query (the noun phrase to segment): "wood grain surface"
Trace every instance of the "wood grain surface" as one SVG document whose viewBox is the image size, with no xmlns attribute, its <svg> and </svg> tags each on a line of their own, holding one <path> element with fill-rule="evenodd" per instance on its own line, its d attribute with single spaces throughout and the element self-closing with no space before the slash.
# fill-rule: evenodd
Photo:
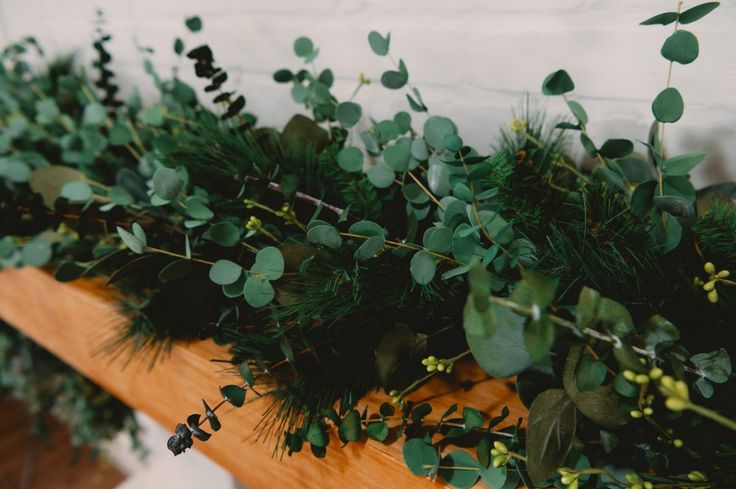
<svg viewBox="0 0 736 489">
<path fill-rule="evenodd" d="M 106 341 L 113 337 L 127 319 L 118 310 L 112 290 L 95 280 L 82 280 L 67 284 L 57 282 L 44 271 L 31 268 L 0 271 L 0 318 L 14 326 L 137 410 L 145 412 L 172 431 L 176 423 L 183 422 L 188 414 L 201 411 L 203 396 L 211 405 L 217 400 L 218 386 L 239 381 L 234 375 L 223 372 L 222 364 L 210 360 L 230 358 L 225 348 L 208 341 L 175 345 L 168 357 L 151 370 L 147 361 L 136 358 L 123 369 L 123 360 L 93 354 Z M 404 488 L 441 487 L 441 483 L 413 476 L 404 464 L 401 453 L 402 441 L 386 445 L 372 440 L 350 444 L 341 450 L 338 438 L 331 440 L 326 459 L 317 459 L 305 452 L 279 460 L 272 458 L 273 444 L 255 440 L 254 428 L 271 401 L 267 397 L 257 398 L 253 400 L 240 409 L 223 408 L 220 417 L 224 427 L 206 443 L 195 442 L 196 448 L 224 467 L 250 489 L 273 488 Z M 436 417 L 452 404 L 469 405 L 495 416 L 505 405 L 511 410 L 510 424 L 527 412 L 508 381 L 492 379 L 468 362 L 457 367 L 452 377 L 437 377 L 408 397 L 417 402 L 431 400 Z M 363 400 L 373 413 L 388 398 L 381 392 L 376 392 Z M 186 455 L 181 455 L 181 463 L 186 465 Z"/>
</svg>

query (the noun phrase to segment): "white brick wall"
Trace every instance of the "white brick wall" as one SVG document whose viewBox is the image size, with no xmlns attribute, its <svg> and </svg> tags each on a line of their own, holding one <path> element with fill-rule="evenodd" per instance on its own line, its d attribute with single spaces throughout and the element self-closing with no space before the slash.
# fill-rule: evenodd
<svg viewBox="0 0 736 489">
<path fill-rule="evenodd" d="M 156 68 L 163 74 L 177 62 L 170 48 L 175 35 L 183 35 L 191 47 L 197 42 L 209 42 L 219 63 L 230 71 L 231 78 L 246 95 L 249 109 L 258 114 L 263 124 L 281 126 L 295 109 L 286 87 L 274 84 L 269 75 L 278 68 L 300 66 L 290 47 L 297 35 L 309 35 L 321 49 L 318 67 L 331 67 L 337 76 L 336 94 L 347 96 L 354 87 L 357 74 L 362 71 L 376 80 L 389 61 L 372 55 L 366 41 L 368 30 L 392 31 L 392 53 L 406 61 L 412 80 L 434 112 L 448 115 L 457 122 L 466 140 L 480 148 L 486 147 L 526 91 L 538 96 L 544 75 L 563 66 L 577 83 L 576 97 L 584 104 L 591 118 L 590 131 L 599 142 L 608 137 L 644 139 L 651 119 L 650 102 L 665 84 L 667 65 L 657 52 L 671 28 L 637 26 L 647 16 L 677 7 L 675 0 L 504 0 L 146 0 L 0 0 L 0 41 L 5 43 L 27 34 L 35 34 L 52 53 L 79 51 L 80 59 L 89 62 L 95 7 L 104 8 L 114 40 L 110 45 L 121 85 L 128 89 L 134 84 L 150 90 L 151 82 L 143 74 L 135 43 L 156 48 Z M 691 27 L 701 42 L 701 55 L 691 66 L 675 66 L 673 82 L 685 95 L 686 109 L 683 119 L 669 130 L 667 140 L 671 152 L 709 150 L 713 153 L 696 174 L 696 184 L 736 177 L 736 87 L 736 1 L 725 0 L 719 9 Z M 360 101 L 372 117 L 385 118 L 406 107 L 402 94 L 384 90 L 377 83 L 361 90 Z M 204 19 L 204 31 L 196 35 L 184 32 L 182 18 L 197 13 Z M 546 100 L 550 114 L 565 112 L 561 99 Z M 189 63 L 182 63 L 181 75 L 193 80 Z"/>
</svg>

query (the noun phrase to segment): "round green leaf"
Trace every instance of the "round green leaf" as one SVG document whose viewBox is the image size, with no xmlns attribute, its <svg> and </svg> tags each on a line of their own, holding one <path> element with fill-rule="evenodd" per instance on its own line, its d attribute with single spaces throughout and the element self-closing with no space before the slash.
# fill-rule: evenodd
<svg viewBox="0 0 736 489">
<path fill-rule="evenodd" d="M 652 111 L 657 121 L 667 123 L 672 123 L 676 122 L 682 117 L 684 110 L 684 101 L 679 91 L 676 88 L 670 87 L 659 93 L 653 102 L 652 107 Z"/>
<path fill-rule="evenodd" d="M 186 210 L 187 214 L 193 218 L 199 220 L 206 221 L 214 217 L 214 213 L 198 198 L 193 198 L 188 200 Z"/>
<path fill-rule="evenodd" d="M 80 181 L 73 181 L 65 184 L 61 189 L 60 196 L 67 199 L 72 202 L 87 202 L 93 195 L 91 187 L 86 182 Z"/>
<path fill-rule="evenodd" d="M 518 374 L 527 368 L 532 364 L 531 358 L 525 346 L 523 334 L 526 318 L 504 307 L 500 307 L 495 310 L 496 325 L 495 331 L 491 336 L 485 337 L 466 334 L 466 338 L 473 357 L 484 371 L 493 377 L 504 378 Z"/>
<path fill-rule="evenodd" d="M 600 154 L 604 157 L 611 158 L 621 158 L 627 156 L 633 152 L 634 146 L 630 140 L 624 139 L 610 139 L 605 141 L 599 150 Z"/>
<path fill-rule="evenodd" d="M 273 299 L 275 295 L 275 292 L 269 281 L 252 276 L 249 276 L 245 282 L 244 287 L 244 293 L 246 302 L 252 307 L 256 308 L 264 306 L 270 303 Z"/>
<path fill-rule="evenodd" d="M 454 123 L 448 118 L 440 116 L 431 116 L 426 121 L 423 128 L 423 136 L 427 143 L 432 147 L 436 149 L 445 149 L 444 143 L 446 135 L 454 135 L 457 133 L 457 129 Z"/>
<path fill-rule="evenodd" d="M 252 266 L 251 271 L 258 274 L 263 274 L 267 280 L 278 280 L 283 274 L 285 265 L 283 256 L 280 250 L 274 247 L 267 247 L 262 249 L 257 253 L 254 265 Z"/>
<path fill-rule="evenodd" d="M 490 463 L 487 468 L 480 467 L 480 472 L 481 480 L 485 483 L 488 488 L 495 489 L 503 489 L 507 478 L 507 469 L 505 465 L 498 468 L 493 467 Z M 513 486 L 515 489 L 516 485 Z"/>
<path fill-rule="evenodd" d="M 26 244 L 21 250 L 21 259 L 24 264 L 32 266 L 43 266 L 52 258 L 52 250 L 50 244 L 42 239 L 36 238 Z"/>
<path fill-rule="evenodd" d="M 229 247 L 235 246 L 240 241 L 240 229 L 229 221 L 223 221 L 213 225 L 209 230 L 210 239 L 218 244 L 222 246 Z"/>
<path fill-rule="evenodd" d="M 381 77 L 381 83 L 385 88 L 394 89 L 394 90 L 402 88 L 407 82 L 408 78 L 405 74 L 398 71 L 389 70 L 384 72 Z"/>
<path fill-rule="evenodd" d="M 408 144 L 398 144 L 386 147 L 383 152 L 383 157 L 386 164 L 394 171 L 401 172 L 408 170 L 411 156 L 411 146 Z"/>
<path fill-rule="evenodd" d="M 290 70 L 286 69 L 281 69 L 276 71 L 273 75 L 273 79 L 278 83 L 286 83 L 291 82 L 294 78 L 294 74 Z"/>
<path fill-rule="evenodd" d="M 322 224 L 309 228 L 307 232 L 307 239 L 311 242 L 324 245 L 330 248 L 339 248 L 342 243 L 342 238 L 336 228 L 328 224 Z"/>
<path fill-rule="evenodd" d="M 452 487 L 460 489 L 468 489 L 474 485 L 478 479 L 479 475 L 479 470 L 469 470 L 465 468 L 480 467 L 478 463 L 469 453 L 459 450 L 455 450 L 443 457 L 440 466 L 439 473 L 440 477 Z M 459 470 L 442 467 L 462 467 L 465 469 Z"/>
<path fill-rule="evenodd" d="M 219 285 L 224 285 L 231 284 L 238 280 L 242 272 L 242 267 L 236 263 L 226 259 L 220 259 L 212 265 L 209 271 L 209 277 L 212 282 Z"/>
<path fill-rule="evenodd" d="M 433 257 L 425 251 L 418 251 L 412 258 L 410 264 L 410 271 L 412 276 L 417 283 L 422 285 L 430 283 L 436 274 L 436 263 Z"/>
<path fill-rule="evenodd" d="M 353 126 L 359 121 L 362 114 L 362 109 L 359 104 L 352 102 L 343 102 L 338 105 L 335 110 L 335 116 L 342 126 L 346 128 L 349 128 Z"/>
<path fill-rule="evenodd" d="M 439 457 L 436 449 L 421 438 L 413 438 L 406 441 L 402 450 L 403 455 L 405 462 L 409 469 L 414 475 L 421 476 L 425 476 L 434 472 L 439 463 Z"/>
<path fill-rule="evenodd" d="M 442 254 L 450 252 L 452 247 L 453 231 L 446 227 L 435 227 L 433 232 L 426 238 L 425 245 L 429 250 L 438 253 L 442 253 Z"/>
<path fill-rule="evenodd" d="M 682 64 L 688 64 L 692 62 L 698 57 L 699 51 L 699 46 L 698 41 L 695 35 L 688 31 L 683 30 L 679 30 L 669 36 L 663 45 L 661 50 L 661 54 L 665 59 Z"/>
<path fill-rule="evenodd" d="M 542 90 L 545 95 L 561 95 L 574 90 L 574 84 L 568 73 L 564 70 L 558 70 L 547 76 L 543 82 Z"/>
<path fill-rule="evenodd" d="M 153 188 L 157 196 L 164 200 L 169 201 L 174 200 L 178 195 L 182 188 L 184 183 L 175 170 L 168 168 L 160 168 L 154 173 L 153 180 Z"/>
<path fill-rule="evenodd" d="M 314 49 L 313 43 L 310 38 L 304 37 L 300 37 L 295 40 L 293 47 L 295 54 L 300 57 L 305 57 L 312 53 Z"/>
<path fill-rule="evenodd" d="M 377 188 L 387 188 L 393 184 L 395 175 L 393 170 L 385 163 L 378 163 L 369 169 L 366 174 L 370 182 Z"/>
<path fill-rule="evenodd" d="M 371 258 L 382 249 L 385 243 L 385 238 L 381 236 L 372 236 L 364 241 L 356 250 L 354 254 L 354 258 L 360 260 L 365 260 Z"/>
<path fill-rule="evenodd" d="M 458 136 L 454 134 L 447 134 L 443 139 L 443 145 L 448 151 L 455 152 L 461 149 L 463 145 L 462 139 Z"/>
<path fill-rule="evenodd" d="M 107 109 L 101 103 L 94 102 L 87 105 L 84 110 L 83 114 L 82 123 L 85 125 L 94 126 L 98 126 L 102 125 L 105 121 L 107 117 Z"/>
<path fill-rule="evenodd" d="M 352 147 L 346 147 L 341 149 L 337 156 L 338 165 L 344 170 L 348 172 L 358 172 L 362 170 L 363 160 L 363 154 L 358 148 Z"/>
<path fill-rule="evenodd" d="M 384 37 L 376 31 L 370 31 L 368 38 L 369 44 L 371 48 L 374 53 L 380 56 L 384 56 L 388 53 L 389 49 L 390 41 L 390 33 Z"/>
<path fill-rule="evenodd" d="M 415 183 L 408 183 L 401 188 L 402 194 L 406 200 L 415 204 L 420 205 L 427 203 L 429 200 L 429 198 L 425 192 Z"/>
<path fill-rule="evenodd" d="M 186 27 L 192 32 L 199 32 L 202 28 L 202 22 L 200 17 L 196 16 L 193 16 L 186 19 L 185 22 Z"/>
</svg>

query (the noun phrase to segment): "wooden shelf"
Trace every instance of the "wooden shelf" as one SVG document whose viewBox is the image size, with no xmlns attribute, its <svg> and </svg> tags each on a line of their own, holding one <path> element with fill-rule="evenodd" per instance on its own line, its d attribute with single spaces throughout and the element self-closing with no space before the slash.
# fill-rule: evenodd
<svg viewBox="0 0 736 489">
<path fill-rule="evenodd" d="M 114 336 L 127 319 L 119 312 L 112 290 L 95 280 L 82 280 L 67 284 L 58 282 L 41 269 L 25 268 L 0 272 L 0 318 L 17 328 L 135 409 L 147 413 L 164 426 L 172 428 L 193 412 L 201 412 L 201 397 L 211 401 L 216 398 L 219 386 L 239 380 L 222 372 L 221 364 L 210 362 L 215 358 L 229 358 L 226 349 L 209 341 L 175 345 L 168 357 L 151 370 L 146 359 L 135 359 L 124 368 L 122 358 L 111 361 L 109 357 L 93 354 L 101 345 Z M 387 445 L 371 440 L 341 448 L 339 440 L 331 440 L 326 459 L 316 459 L 309 453 L 296 454 L 281 461 L 272 458 L 273 444 L 256 441 L 253 429 L 271 402 L 265 397 L 249 403 L 241 409 L 223 408 L 220 416 L 224 427 L 206 443 L 196 442 L 195 447 L 228 470 L 250 489 L 281 487 L 305 487 L 338 488 L 348 484 L 354 488 L 400 487 L 432 487 L 433 483 L 412 475 L 402 461 L 400 441 Z M 458 366 L 458 377 L 473 383 L 472 389 L 465 390 L 439 377 L 421 388 L 410 396 L 413 401 L 431 400 L 435 412 L 441 412 L 452 404 L 469 405 L 495 415 L 506 405 L 511 411 L 510 422 L 527 413 L 508 381 L 493 379 L 469 364 Z M 364 399 L 374 413 L 387 396 L 377 392 Z M 186 465 L 186 455 L 182 455 L 181 463 Z"/>
</svg>

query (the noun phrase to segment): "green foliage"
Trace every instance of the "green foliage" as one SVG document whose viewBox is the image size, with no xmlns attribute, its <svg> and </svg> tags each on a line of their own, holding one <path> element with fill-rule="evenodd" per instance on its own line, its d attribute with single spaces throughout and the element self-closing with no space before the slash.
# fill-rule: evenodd
<svg viewBox="0 0 736 489">
<path fill-rule="evenodd" d="M 118 100 L 103 32 L 95 44 L 100 77 L 90 94 L 85 76 L 69 60 L 39 72 L 22 58 L 33 42 L 21 43 L 4 52 L 0 81 L 0 267 L 52 265 L 59 281 L 101 274 L 122 291 L 131 323 L 106 351 L 153 352 L 153 362 L 177 339 L 211 338 L 232 348 L 231 366 L 244 381 L 221 388 L 222 402 L 208 404 L 178 425 L 167 446 L 178 455 L 222 427 L 216 411 L 224 403 L 243 407 L 246 394 L 267 376 L 272 403 L 258 427 L 259 435 L 280 440 L 274 452 L 301 452 L 306 441 L 315 457 L 326 457 L 331 431 L 345 443 L 404 440 L 403 456 L 413 474 L 440 478 L 451 487 L 470 487 L 480 480 L 493 487 L 571 485 L 573 470 L 577 486 L 603 487 L 620 466 L 658 484 L 677 485 L 682 466 L 704 471 L 728 488 L 735 479 L 714 462 L 730 455 L 716 421 L 733 417 L 730 352 L 736 345 L 730 322 L 736 300 L 728 274 L 736 267 L 734 189 L 727 185 L 696 191 L 688 174 L 705 159 L 705 154 L 665 155 L 663 144 L 664 125 L 681 119 L 685 101 L 669 82 L 651 104 L 656 121 L 640 156 L 632 139 L 595 141 L 587 127 L 593 122 L 580 101 L 571 99 L 575 84 L 564 69 L 545 78 L 542 93 L 562 96 L 570 118 L 550 121 L 527 100 L 490 153 L 473 148 L 455 122 L 439 112 L 414 120 L 408 112 L 365 114 L 360 89 L 372 81 L 361 74 L 354 92 L 343 91 L 341 74 L 315 67 L 320 50 L 309 37 L 299 37 L 292 47 L 299 66 L 279 69 L 272 76 L 303 109 L 282 128 L 261 127 L 245 110 L 245 96 L 227 90 L 227 75 L 206 43 L 188 49 L 178 37 L 173 44 L 176 55 L 186 54 L 214 103 L 201 104 L 191 86 L 158 73 L 149 58 L 143 62 L 161 96 L 147 106 L 136 95 L 125 103 Z M 428 403 L 414 405 L 409 396 L 433 376 L 451 374 L 456 362 L 465 357 L 493 377 L 517 376 L 518 395 L 532 408 L 527 425 L 499 427 L 509 410 L 495 417 L 472 406 L 453 406 L 437 419 Z M 697 21 L 716 7 L 712 2 L 650 18 L 643 24 L 676 25 L 660 52 L 667 62 L 689 64 L 700 54 L 697 38 L 679 26 Z M 388 65 L 380 76 L 381 85 L 404 96 L 413 112 L 429 112 L 404 60 L 390 50 L 390 34 L 369 33 L 368 47 Z M 657 369 L 695 389 L 687 400 L 704 405 L 678 404 Z M 359 408 L 360 398 L 382 386 L 393 400 L 373 414 Z M 595 164 L 592 170 L 578 168 L 568 154 L 572 134 Z M 196 15 L 181 26 L 194 33 L 203 28 Z M 682 437 L 688 447 L 678 451 L 674 437 Z"/>
</svg>

